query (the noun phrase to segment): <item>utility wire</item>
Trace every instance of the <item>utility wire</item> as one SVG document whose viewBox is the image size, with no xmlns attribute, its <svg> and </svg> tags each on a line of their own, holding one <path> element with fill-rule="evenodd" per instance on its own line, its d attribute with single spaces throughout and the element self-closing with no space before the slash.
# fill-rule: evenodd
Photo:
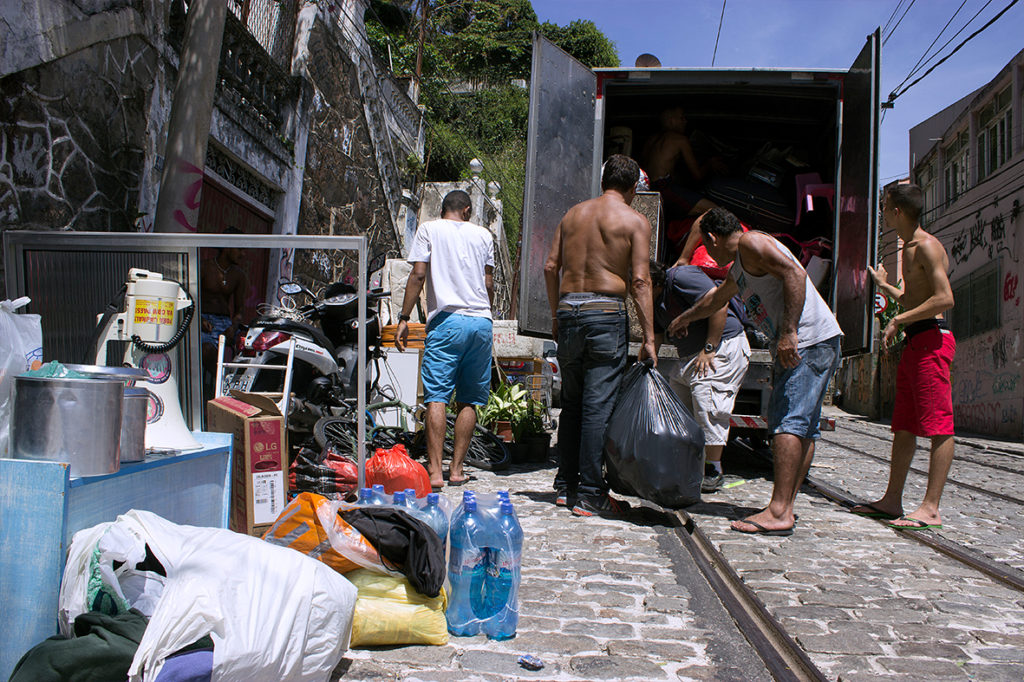
<svg viewBox="0 0 1024 682">
<path fill-rule="evenodd" d="M 724 14 L 727 0 L 723 0 L 721 15 L 717 33 L 716 38 L 711 65 L 713 68 L 716 58 L 718 45 L 724 18 Z"/>
<path fill-rule="evenodd" d="M 900 24 L 909 11 L 913 6 L 917 0 L 911 0 L 904 11 L 900 18 L 893 27 L 889 33 L 888 36 L 883 39 L 883 47 L 893 35 Z"/>
<path fill-rule="evenodd" d="M 897 88 L 905 83 L 908 79 L 914 75 L 928 54 L 942 35 L 966 4 L 967 0 L 963 0 L 960 5 L 943 27 L 925 51 L 911 70 L 907 77 L 897 86 Z"/>
<path fill-rule="evenodd" d="M 968 42 L 993 24 L 1011 8 L 1019 2 L 1019 0 L 1011 0 L 1011 2 L 981 27 L 961 42 L 947 55 L 933 65 L 919 77 L 898 91 L 890 94 L 889 103 L 893 102 L 908 90 L 926 77 L 931 73 L 939 66 L 959 51 Z"/>
<path fill-rule="evenodd" d="M 933 54 L 921 64 L 921 62 L 912 69 L 900 84 L 896 86 L 895 90 L 899 88 L 911 78 L 922 68 L 939 56 L 937 55 L 950 44 L 991 4 L 992 0 L 987 0 L 983 6 L 954 34 Z"/>
<path fill-rule="evenodd" d="M 884 34 L 887 32 L 890 25 L 893 20 L 903 4 L 904 0 L 899 0 L 896 6 L 893 10 L 883 27 L 882 32 Z"/>
</svg>

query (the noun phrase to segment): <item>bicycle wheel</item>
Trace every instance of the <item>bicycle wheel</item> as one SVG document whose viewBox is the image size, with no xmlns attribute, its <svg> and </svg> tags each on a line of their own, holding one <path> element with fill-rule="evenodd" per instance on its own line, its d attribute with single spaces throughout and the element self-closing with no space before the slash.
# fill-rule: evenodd
<svg viewBox="0 0 1024 682">
<path fill-rule="evenodd" d="M 354 453 L 356 449 L 357 433 L 357 425 L 351 417 L 332 417 L 320 418 L 313 427 L 313 435 L 321 451 L 329 445 L 344 453 Z M 367 437 L 369 437 L 371 429 L 367 426 Z"/>
<path fill-rule="evenodd" d="M 484 470 L 501 471 L 509 467 L 511 460 L 511 455 L 504 441 L 498 437 L 487 428 L 477 424 L 474 428 L 474 432 L 465 459 L 465 464 Z M 450 428 L 454 427 L 454 418 L 449 421 Z"/>
</svg>

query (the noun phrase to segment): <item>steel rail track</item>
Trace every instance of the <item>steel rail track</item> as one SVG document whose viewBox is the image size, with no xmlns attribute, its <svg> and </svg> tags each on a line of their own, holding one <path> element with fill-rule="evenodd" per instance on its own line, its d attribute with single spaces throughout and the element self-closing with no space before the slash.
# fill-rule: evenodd
<svg viewBox="0 0 1024 682">
<path fill-rule="evenodd" d="M 679 510 L 674 512 L 666 510 L 670 514 L 674 513 L 681 523 L 676 532 L 682 543 L 743 634 L 759 656 L 774 679 L 780 682 L 805 681 L 823 682 L 827 679 L 802 649 L 785 631 L 782 625 L 773 617 L 751 589 L 747 586 L 685 511 Z"/>
<path fill-rule="evenodd" d="M 956 461 L 968 462 L 980 466 L 1024 476 L 1024 471 L 1003 465 L 987 462 L 964 456 L 961 454 L 956 456 Z M 1021 454 L 995 448 L 980 447 L 971 443 L 956 439 L 962 445 L 978 450 L 994 453 L 1000 456 L 1018 459 L 1024 458 Z M 852 433 L 869 437 L 886 442 L 891 442 L 891 434 L 887 436 L 882 436 L 875 433 L 854 428 L 849 428 L 849 424 L 844 424 L 844 428 Z M 916 449 L 928 453 L 930 448 L 918 445 Z"/>
<path fill-rule="evenodd" d="M 994 579 L 1019 591 L 1024 592 L 1024 572 L 1004 565 L 976 551 L 936 534 L 917 531 L 913 532 L 902 532 L 903 536 L 911 538 L 936 550 Z M 805 479 L 804 484 L 810 486 L 827 498 L 849 509 L 859 503 L 845 491 L 828 483 L 821 482 L 809 475 Z M 881 523 L 890 523 L 884 519 L 873 519 Z"/>
<path fill-rule="evenodd" d="M 1024 506 L 1024 499 L 989 490 L 978 486 L 960 481 L 947 476 L 947 484 L 952 485 L 979 493 Z M 891 459 L 884 457 L 875 455 L 829 439 L 828 444 L 883 463 L 889 463 Z M 911 466 L 908 471 L 927 477 L 928 471 Z"/>
</svg>

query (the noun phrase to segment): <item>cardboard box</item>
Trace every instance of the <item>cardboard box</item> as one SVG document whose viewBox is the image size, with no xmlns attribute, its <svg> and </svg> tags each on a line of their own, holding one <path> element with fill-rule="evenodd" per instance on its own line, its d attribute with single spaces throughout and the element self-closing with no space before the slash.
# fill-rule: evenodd
<svg viewBox="0 0 1024 682">
<path fill-rule="evenodd" d="M 207 405 L 207 430 L 233 434 L 231 485 L 231 501 L 229 517 L 229 528 L 235 531 L 252 535 L 261 535 L 276 519 L 286 505 L 287 434 L 284 425 L 284 419 L 274 402 L 265 396 L 234 391 L 231 396 L 224 396 L 209 401 Z"/>
</svg>

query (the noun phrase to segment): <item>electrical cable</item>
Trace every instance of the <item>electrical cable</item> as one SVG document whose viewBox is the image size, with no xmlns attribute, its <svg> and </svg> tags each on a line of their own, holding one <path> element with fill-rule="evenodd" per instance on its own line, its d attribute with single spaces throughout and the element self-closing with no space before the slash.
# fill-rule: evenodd
<svg viewBox="0 0 1024 682">
<path fill-rule="evenodd" d="M 899 11 L 905 0 L 899 0 L 896 6 L 893 10 L 882 29 L 882 33 L 885 34 L 888 30 L 889 26 L 896 15 Z"/>
<path fill-rule="evenodd" d="M 900 18 L 893 27 L 887 36 L 883 40 L 883 47 L 893 35 L 900 24 L 909 11 L 913 6 L 917 0 L 911 0 L 904 11 Z"/>
<path fill-rule="evenodd" d="M 892 93 L 889 98 L 889 103 L 893 102 L 911 88 L 926 77 L 942 64 L 954 55 L 965 45 L 971 40 L 993 24 L 1010 9 L 1020 1 L 1018 0 L 1011 0 L 1008 5 L 1004 8 L 981 27 L 961 42 L 947 55 L 930 67 L 925 73 L 897 92 Z"/>
<path fill-rule="evenodd" d="M 966 4 L 968 0 L 962 0 L 960 5 L 936 36 L 931 43 L 905 78 L 893 89 L 897 89 L 901 86 L 914 75 L 925 60 L 926 57 L 932 48 Z M 950 39 L 955 39 L 959 32 Z M 986 6 L 993 0 L 988 0 Z M 978 11 L 983 11 L 985 7 Z M 970 20 L 965 26 L 970 23 Z"/>
<path fill-rule="evenodd" d="M 990 5 L 993 0 L 987 0 L 983 6 L 954 34 L 930 57 L 922 64 L 914 68 L 894 90 L 899 88 L 917 73 L 920 69 L 925 67 L 937 57 L 939 53 L 947 47 L 951 43 Z"/>
<path fill-rule="evenodd" d="M 719 24 L 714 47 L 713 56 L 711 62 L 711 66 L 714 67 L 714 65 L 717 53 L 717 49 L 724 19 L 724 13 L 726 8 L 726 4 L 727 0 L 723 0 L 723 1 Z"/>
</svg>

